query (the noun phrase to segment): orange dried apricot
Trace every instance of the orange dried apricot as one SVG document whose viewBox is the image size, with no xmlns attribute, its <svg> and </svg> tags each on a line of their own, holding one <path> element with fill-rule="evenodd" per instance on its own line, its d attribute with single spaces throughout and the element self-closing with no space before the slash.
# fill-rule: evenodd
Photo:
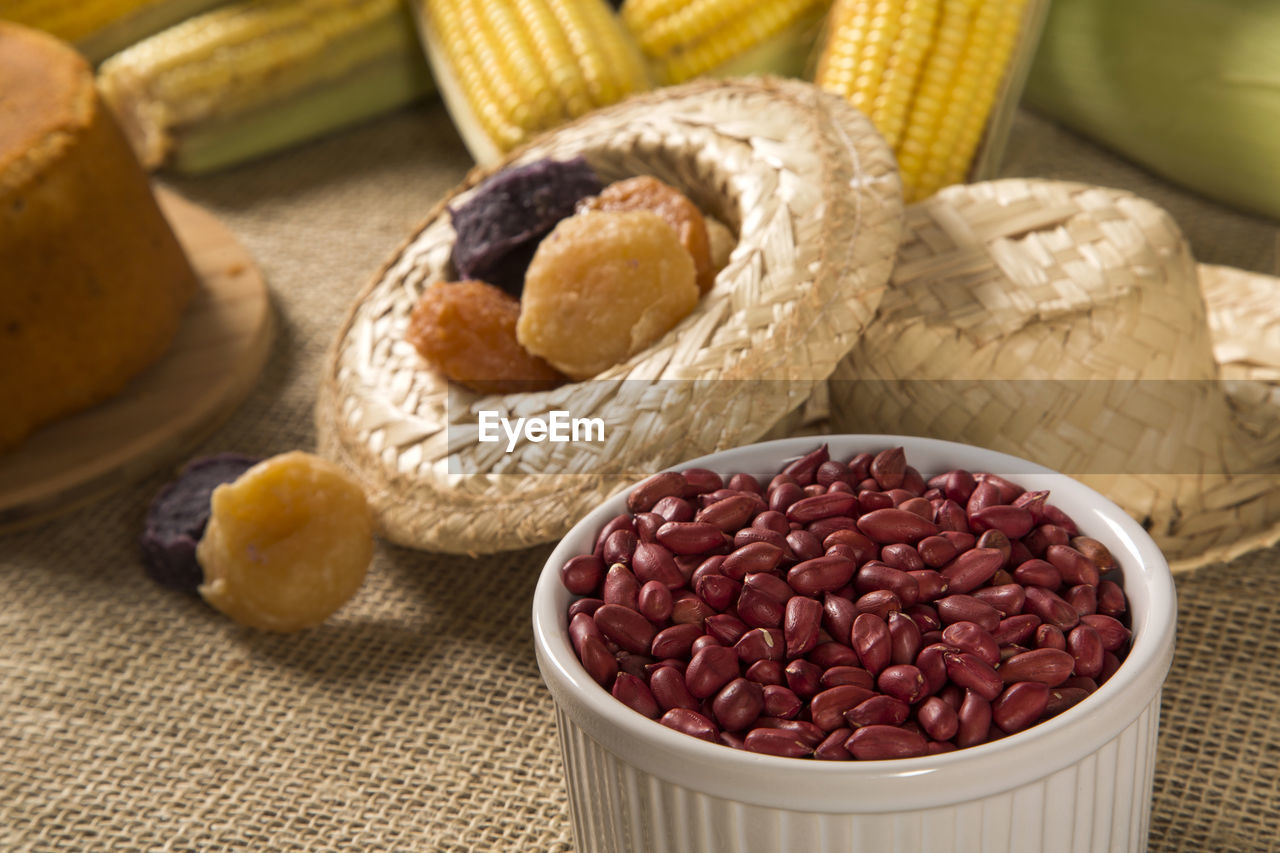
<svg viewBox="0 0 1280 853">
<path fill-rule="evenodd" d="M 579 213 L 593 211 L 613 212 L 639 210 L 649 210 L 661 216 L 677 233 L 681 242 L 690 254 L 695 264 L 696 278 L 700 292 L 705 293 L 713 286 L 717 270 L 713 265 L 710 244 L 706 222 L 699 208 L 681 191 L 655 177 L 644 175 L 616 181 L 608 185 L 597 195 L 582 200 L 576 209 Z"/>
<path fill-rule="evenodd" d="M 545 361 L 526 350 L 517 340 L 516 326 L 520 313 L 520 302 L 499 288 L 481 281 L 472 280 L 459 282 L 437 282 L 427 287 L 412 311 L 406 337 L 422 356 L 449 379 L 479 393 L 508 393 L 549 389 L 561 383 L 565 378 Z"/>
<path fill-rule="evenodd" d="M 293 451 L 261 461 L 233 481 L 213 489 L 209 522 L 195 553 L 205 575 L 199 593 L 210 605 L 241 624 L 265 630 L 288 632 L 318 625 L 356 594 L 364 579 L 373 554 L 373 519 L 362 488 L 338 465 L 305 452 Z"/>
<path fill-rule="evenodd" d="M 693 261 L 675 232 L 660 215 L 646 209 L 622 212 L 585 212 L 562 220 L 540 244 L 528 268 L 516 333 L 520 344 L 574 379 L 592 377 L 652 344 L 694 309 L 699 296 Z"/>
</svg>

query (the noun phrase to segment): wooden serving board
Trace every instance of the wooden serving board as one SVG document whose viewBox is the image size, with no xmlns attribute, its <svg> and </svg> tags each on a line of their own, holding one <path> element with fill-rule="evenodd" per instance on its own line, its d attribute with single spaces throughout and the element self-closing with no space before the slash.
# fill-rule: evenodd
<svg viewBox="0 0 1280 853">
<path fill-rule="evenodd" d="M 97 406 L 43 428 L 7 454 L 0 455 L 0 530 L 36 521 L 83 504 L 178 460 L 224 421 L 253 387 L 269 353 L 273 325 L 268 292 L 262 275 L 244 248 L 212 214 L 169 191 L 158 187 L 157 197 L 195 269 L 202 286 L 188 307 L 174 345 L 162 359 L 130 383 L 121 394 Z"/>
</svg>

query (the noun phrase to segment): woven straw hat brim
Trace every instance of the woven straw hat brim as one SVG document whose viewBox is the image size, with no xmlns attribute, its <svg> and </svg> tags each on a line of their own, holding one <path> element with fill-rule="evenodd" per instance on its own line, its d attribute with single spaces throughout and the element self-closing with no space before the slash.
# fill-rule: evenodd
<svg viewBox="0 0 1280 853">
<path fill-rule="evenodd" d="M 384 536 L 402 545 L 449 552 L 482 554 L 556 539 L 601 499 L 633 481 L 687 458 L 754 441 L 809 399 L 861 335 L 883 293 L 901 234 L 900 187 L 892 154 L 866 118 L 841 100 L 799 81 L 762 78 L 701 82 L 660 90 L 584 117 L 529 144 L 490 169 L 478 169 L 443 202 L 356 298 L 329 353 L 316 410 L 319 450 L 354 471 L 368 492 Z M 449 263 L 454 233 L 445 206 L 462 201 L 484 178 L 509 165 L 582 154 L 605 180 L 648 173 L 677 186 L 738 236 L 728 265 L 690 315 L 651 347 L 597 377 L 541 393 L 480 396 L 450 385 L 403 340 L 410 311 L 427 284 L 455 277 Z M 478 411 L 497 411 L 512 418 L 561 411 L 604 420 L 604 444 L 522 443 L 510 454 L 502 444 L 476 442 Z"/>
<path fill-rule="evenodd" d="M 1076 476 L 1104 493 L 1145 524 L 1176 569 L 1189 569 L 1280 540 L 1280 288 L 1275 278 L 1197 264 L 1173 219 L 1158 206 L 1125 192 L 1064 182 L 1011 179 L 949 188 L 906 211 L 906 232 L 889 288 L 870 327 L 834 373 L 830 385 L 832 428 L 838 431 L 883 431 L 936 436 L 1004 450 Z"/>
</svg>

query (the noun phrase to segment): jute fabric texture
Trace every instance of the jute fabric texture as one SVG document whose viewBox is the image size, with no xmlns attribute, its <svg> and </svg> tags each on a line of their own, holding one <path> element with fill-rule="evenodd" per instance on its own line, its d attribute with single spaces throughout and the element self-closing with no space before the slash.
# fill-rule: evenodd
<svg viewBox="0 0 1280 853">
<path fill-rule="evenodd" d="M 103 500 L 41 525 L 0 535 L 0 849 L 11 851 L 253 850 L 564 851 L 573 849 L 550 701 L 535 669 L 529 626 L 530 594 L 549 546 L 474 559 L 380 545 L 367 583 L 350 605 L 319 629 L 290 636 L 268 636 L 237 627 L 198 602 L 155 586 L 143 576 L 134 546 L 147 501 L 169 473 L 160 472 Z M 271 360 L 253 395 L 199 451 L 237 450 L 259 454 L 314 447 L 313 407 L 322 360 L 350 299 L 444 193 L 462 180 L 471 162 L 436 102 L 285 155 L 214 177 L 170 184 L 217 214 L 258 258 L 271 286 L 280 329 Z M 1153 851 L 1257 851 L 1274 849 L 1280 830 L 1280 670 L 1280 548 L 1180 575 L 1178 651 L 1164 695 L 1151 841 Z M 1033 118 L 1018 117 L 1006 172 L 1125 186 L 1169 209 L 1186 233 L 1198 260 L 1275 273 L 1276 224 L 1237 215 L 1172 190 Z"/>
</svg>

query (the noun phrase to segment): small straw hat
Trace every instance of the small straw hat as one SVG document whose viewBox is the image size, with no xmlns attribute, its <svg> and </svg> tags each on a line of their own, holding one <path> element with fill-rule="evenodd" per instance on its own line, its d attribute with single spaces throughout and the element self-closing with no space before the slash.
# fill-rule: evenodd
<svg viewBox="0 0 1280 853">
<path fill-rule="evenodd" d="M 832 431 L 891 432 L 947 438 L 1010 452 L 1075 476 L 1112 498 L 1147 527 L 1177 570 L 1225 559 L 1280 541 L 1280 279 L 1195 262 L 1173 219 L 1158 206 L 1125 192 L 1072 183 L 1013 179 L 951 187 L 906 211 L 906 231 L 890 283 L 874 321 L 834 372 L 829 387 Z"/>
<path fill-rule="evenodd" d="M 316 407 L 319 451 L 355 472 L 367 491 L 384 536 L 400 544 L 455 553 L 487 553 L 556 539 L 606 496 L 635 480 L 688 458 L 754 441 L 825 389 L 826 378 L 863 332 L 884 290 L 901 235 L 900 187 L 892 153 L 864 116 L 841 100 L 800 81 L 761 78 L 700 82 L 659 90 L 589 115 L 536 140 L 491 169 L 477 169 L 428 218 L 357 296 L 329 353 Z M 448 384 L 404 339 L 410 312 L 426 285 L 456 277 L 449 264 L 454 232 L 445 206 L 462 202 L 482 180 L 505 166 L 582 154 L 604 180 L 649 173 L 682 189 L 704 212 L 725 223 L 738 239 L 727 264 L 693 312 L 656 343 L 598 377 L 545 392 L 481 396 Z M 606 440 L 598 443 L 521 442 L 514 450 L 477 440 L 481 411 L 494 411 L 512 420 L 564 411 L 576 418 L 601 418 Z"/>
</svg>

